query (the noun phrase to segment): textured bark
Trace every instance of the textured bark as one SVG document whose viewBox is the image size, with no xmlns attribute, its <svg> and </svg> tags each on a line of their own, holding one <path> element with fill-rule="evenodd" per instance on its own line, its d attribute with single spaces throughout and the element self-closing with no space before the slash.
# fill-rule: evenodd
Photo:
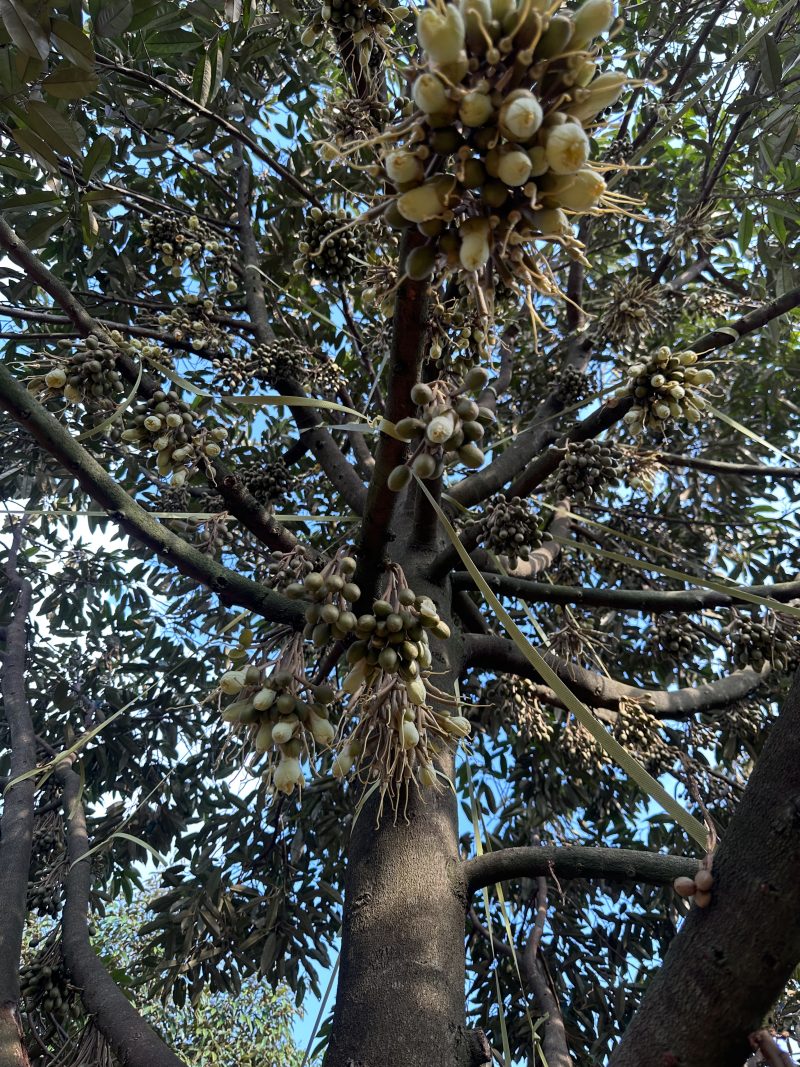
<svg viewBox="0 0 800 1067">
<path fill-rule="evenodd" d="M 16 1004 L 6 1003 L 0 1004 L 0 1066 L 5 1067 L 30 1067 L 30 1062 L 23 1045 L 20 1023 Z"/>
<path fill-rule="evenodd" d="M 17 1011 L 19 996 L 19 967 L 26 911 L 26 900 L 33 834 L 35 781 L 29 778 L 9 788 L 4 798 L 2 820 L 0 827 L 0 1067 L 17 1067 L 28 1063 L 22 1044 Z M 24 681 L 26 658 L 26 627 L 31 605 L 30 584 L 18 575 L 15 564 L 21 529 L 15 535 L 6 572 L 8 591 L 15 597 L 12 617 L 6 632 L 6 648 L 2 672 L 2 695 L 10 742 L 10 776 L 11 780 L 32 770 L 36 764 L 36 741 L 27 700 Z"/>
<path fill-rule="evenodd" d="M 710 907 L 693 909 L 672 944 L 637 1013 L 610 1061 L 612 1067 L 736 1067 L 744 1062 L 750 1051 L 748 1035 L 759 1027 L 800 958 L 800 677 L 798 673 L 780 716 L 773 728 L 713 862 L 714 885 Z"/>
<path fill-rule="evenodd" d="M 81 990 L 81 998 L 96 1027 L 109 1043 L 124 1067 L 186 1067 L 139 1014 L 111 977 L 92 947 L 88 927 L 88 909 L 91 881 L 91 861 L 83 859 L 89 848 L 85 814 L 81 800 L 81 784 L 79 776 L 68 767 L 63 767 L 56 772 L 63 785 L 63 800 L 67 832 L 68 856 L 70 866 L 66 881 L 66 898 L 62 922 L 62 949 L 65 963 L 73 981 Z"/>
<path fill-rule="evenodd" d="M 552 874 L 560 878 L 600 878 L 611 881 L 624 881 L 667 885 L 681 875 L 693 876 L 697 871 L 699 862 L 695 859 L 640 850 L 586 846 L 538 846 L 534 847 L 510 847 L 486 853 L 463 863 L 462 869 L 470 893 L 508 879 Z"/>
<path fill-rule="evenodd" d="M 465 965 L 464 932 L 466 893 L 459 856 L 457 807 L 454 792 L 445 785 L 438 793 L 410 791 L 407 810 L 401 810 L 395 820 L 387 802 L 380 824 L 376 825 L 378 797 L 375 792 L 360 813 L 349 842 L 340 970 L 332 1033 L 323 1067 L 480 1067 L 490 1059 L 484 1034 L 466 1028 L 464 987 Z M 452 637 L 443 652 L 433 646 L 437 686 L 451 691 L 460 658 L 459 638 Z M 434 596 L 441 605 L 442 595 L 405 568 L 410 585 L 418 592 Z M 444 766 L 445 773 L 452 775 L 452 766 Z"/>
</svg>

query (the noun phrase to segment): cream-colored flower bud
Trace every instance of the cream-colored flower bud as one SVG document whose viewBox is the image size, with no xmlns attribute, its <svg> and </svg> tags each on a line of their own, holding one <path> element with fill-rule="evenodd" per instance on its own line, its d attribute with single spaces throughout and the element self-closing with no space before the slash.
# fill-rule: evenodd
<svg viewBox="0 0 800 1067">
<path fill-rule="evenodd" d="M 479 127 L 483 125 L 492 117 L 494 110 L 490 97 L 486 93 L 476 92 L 469 92 L 463 97 L 459 109 L 459 116 L 463 124 L 470 127 Z"/>
<path fill-rule="evenodd" d="M 401 216 L 410 222 L 421 223 L 440 216 L 444 210 L 447 198 L 452 189 L 453 183 L 452 179 L 437 178 L 404 193 L 397 200 L 397 208 Z"/>
<path fill-rule="evenodd" d="M 610 71 L 600 75 L 591 82 L 586 90 L 587 96 L 582 101 L 571 104 L 566 109 L 567 113 L 572 117 L 582 123 L 588 122 L 603 110 L 615 103 L 619 99 L 628 80 L 623 72 Z"/>
<path fill-rule="evenodd" d="M 419 733 L 414 723 L 404 721 L 400 732 L 401 746 L 405 751 L 415 747 L 419 743 L 420 737 Z"/>
<path fill-rule="evenodd" d="M 312 712 L 307 725 L 316 743 L 321 746 L 326 747 L 331 745 L 335 737 L 335 729 L 329 721 L 318 716 Z"/>
<path fill-rule="evenodd" d="M 528 155 L 531 162 L 531 169 L 530 176 L 534 178 L 539 177 L 546 173 L 549 168 L 545 149 L 541 146 L 534 146 L 528 150 Z"/>
<path fill-rule="evenodd" d="M 597 65 L 594 61 L 588 60 L 584 60 L 580 65 L 575 72 L 575 86 L 583 88 L 589 85 L 597 70 Z"/>
<path fill-rule="evenodd" d="M 482 268 L 488 260 L 491 252 L 489 241 L 489 221 L 485 219 L 468 219 L 461 226 L 459 232 L 461 239 L 459 254 L 460 263 L 465 270 L 476 271 Z"/>
<path fill-rule="evenodd" d="M 422 763 L 419 772 L 419 781 L 422 786 L 430 788 L 434 787 L 437 782 L 437 777 L 436 772 L 432 764 L 428 763 Z"/>
<path fill-rule="evenodd" d="M 290 795 L 296 786 L 302 785 L 303 781 L 302 769 L 299 760 L 293 757 L 283 757 L 275 770 L 273 777 L 273 785 L 276 790 Z"/>
<path fill-rule="evenodd" d="M 442 725 L 447 733 L 455 737 L 465 737 L 469 735 L 471 731 L 471 725 L 468 719 L 463 716 L 458 715 L 442 719 Z"/>
<path fill-rule="evenodd" d="M 428 424 L 426 430 L 426 435 L 429 441 L 435 444 L 442 444 L 452 436 L 455 430 L 455 417 L 451 412 L 447 412 L 432 419 Z"/>
<path fill-rule="evenodd" d="M 590 152 L 590 140 L 581 126 L 573 121 L 554 127 L 549 131 L 545 145 L 546 156 L 550 169 L 556 174 L 562 175 L 573 174 L 582 169 L 588 160 Z"/>
<path fill-rule="evenodd" d="M 586 0 L 573 16 L 575 30 L 569 46 L 574 50 L 583 48 L 599 35 L 609 29 L 614 19 L 615 14 L 613 0 Z"/>
<path fill-rule="evenodd" d="M 45 376 L 45 383 L 50 389 L 57 390 L 61 389 L 65 386 L 67 379 L 66 372 L 61 367 L 50 370 Z"/>
<path fill-rule="evenodd" d="M 497 170 L 497 177 L 508 186 L 517 187 L 524 185 L 530 176 L 531 170 L 531 160 L 525 151 L 518 149 L 502 154 L 499 160 Z"/>
<path fill-rule="evenodd" d="M 541 106 L 535 96 L 529 90 L 519 90 L 509 96 L 500 111 L 499 116 L 499 125 L 502 133 L 507 139 L 521 143 L 528 141 L 536 132 L 542 124 L 543 114 Z"/>
<path fill-rule="evenodd" d="M 421 161 L 413 153 L 400 149 L 388 154 L 384 162 L 386 172 L 391 181 L 398 184 L 419 181 L 424 177 L 424 167 Z"/>
<path fill-rule="evenodd" d="M 465 28 L 461 13 L 455 5 L 448 4 L 444 14 L 430 7 L 419 11 L 417 23 L 418 38 L 421 46 L 434 64 L 448 64 L 456 62 L 460 57 L 464 48 Z"/>
<path fill-rule="evenodd" d="M 280 721 L 274 725 L 272 734 L 275 744 L 285 744 L 292 738 L 299 722 L 297 716 L 291 715 Z"/>
<path fill-rule="evenodd" d="M 256 750 L 260 755 L 266 752 L 273 746 L 273 733 L 272 724 L 268 721 L 261 724 L 257 732 L 254 744 Z"/>
<path fill-rule="evenodd" d="M 560 235 L 573 232 L 566 214 L 558 208 L 540 210 L 533 213 L 532 225 L 544 235 Z"/>
<path fill-rule="evenodd" d="M 245 685 L 246 669 L 226 672 L 220 679 L 220 688 L 222 692 L 228 695 L 234 695 L 240 692 Z"/>
<path fill-rule="evenodd" d="M 276 691 L 270 688 L 263 688 L 253 696 L 253 704 L 256 709 L 260 711 L 267 711 L 272 705 L 276 698 Z"/>
<path fill-rule="evenodd" d="M 427 114 L 433 114 L 445 112 L 450 102 L 444 84 L 434 73 L 424 72 L 415 80 L 412 90 L 412 96 L 417 107 Z"/>
<path fill-rule="evenodd" d="M 163 424 L 161 418 L 154 415 L 152 416 L 148 416 L 144 421 L 144 427 L 150 432 L 157 432 L 161 430 Z"/>
<path fill-rule="evenodd" d="M 598 203 L 606 189 L 606 184 L 601 175 L 591 170 L 583 169 L 572 175 L 561 175 L 548 178 L 543 194 L 545 205 L 549 207 L 560 207 L 577 212 L 589 211 Z"/>
</svg>

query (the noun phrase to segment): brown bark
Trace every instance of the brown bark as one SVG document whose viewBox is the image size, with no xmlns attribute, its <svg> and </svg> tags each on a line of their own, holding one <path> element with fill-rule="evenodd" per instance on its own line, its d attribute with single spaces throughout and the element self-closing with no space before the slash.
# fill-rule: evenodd
<svg viewBox="0 0 800 1067">
<path fill-rule="evenodd" d="M 374 793 L 361 812 L 349 840 L 339 980 L 332 1032 L 323 1067 L 481 1067 L 490 1060 L 484 1035 L 466 1027 L 464 987 L 465 963 L 464 929 L 466 894 L 460 867 L 456 797 L 446 784 L 438 793 L 410 793 L 407 806 L 394 818 L 388 803 L 377 824 L 378 794 Z M 461 654 L 457 637 L 449 640 L 444 651 L 433 648 L 437 686 L 451 692 Z M 443 597 L 406 568 L 409 583 L 418 593 Z M 442 768 L 451 777 L 452 765 Z"/>
<path fill-rule="evenodd" d="M 612 1067 L 728 1067 L 744 1063 L 750 1051 L 748 1035 L 757 1030 L 800 959 L 800 754 L 800 672 L 778 717 L 713 861 L 714 882 L 711 905 L 704 909 L 694 907 L 672 944 L 637 1013 L 610 1061 Z"/>
<path fill-rule="evenodd" d="M 91 882 L 91 861 L 84 858 L 89 850 L 85 813 L 81 799 L 81 780 L 71 768 L 62 766 L 56 772 L 63 785 L 63 802 L 67 833 L 68 858 L 70 865 L 66 881 L 66 897 L 62 922 L 62 948 L 64 960 L 74 983 L 81 988 L 81 998 L 96 1027 L 112 1047 L 123 1067 L 185 1067 L 182 1060 L 167 1046 L 137 1011 L 111 977 L 92 947 L 88 927 L 88 911 Z"/>
<path fill-rule="evenodd" d="M 23 1045 L 21 1027 L 16 1004 L 7 1002 L 0 1004 L 0 1066 L 5 1067 L 30 1067 L 30 1061 Z"/>
<path fill-rule="evenodd" d="M 20 1067 L 28 1062 L 22 1043 L 18 1012 L 20 959 L 26 912 L 26 900 L 33 835 L 35 780 L 28 778 L 8 789 L 4 798 L 2 820 L 0 824 L 0 1067 Z M 24 677 L 26 662 L 26 627 L 31 605 L 31 586 L 15 569 L 23 529 L 19 526 L 13 536 L 6 572 L 7 587 L 14 600 L 11 620 L 6 630 L 6 648 L 2 671 L 2 696 L 10 743 L 10 780 L 32 771 L 36 764 L 36 740 L 27 699 Z"/>
</svg>

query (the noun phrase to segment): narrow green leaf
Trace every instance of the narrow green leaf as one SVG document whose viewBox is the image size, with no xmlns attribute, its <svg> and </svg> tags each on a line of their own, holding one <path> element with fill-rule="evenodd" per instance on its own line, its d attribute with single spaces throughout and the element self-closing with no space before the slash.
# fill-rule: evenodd
<svg viewBox="0 0 800 1067">
<path fill-rule="evenodd" d="M 755 221 L 753 214 L 747 205 L 743 205 L 741 213 L 737 241 L 740 252 L 744 255 L 749 247 L 754 231 Z"/>
<path fill-rule="evenodd" d="M 206 52 L 198 62 L 195 67 L 193 78 L 192 94 L 194 99 L 202 106 L 205 106 L 208 101 L 212 82 L 212 63 L 208 52 Z"/>
<path fill-rule="evenodd" d="M 98 85 L 98 79 L 95 75 L 87 73 L 85 69 L 80 68 L 65 60 L 56 67 L 52 74 L 45 78 L 42 84 L 48 94 L 57 98 L 71 100 L 79 99 L 95 90 Z"/>
<path fill-rule="evenodd" d="M 0 0 L 0 17 L 11 39 L 18 49 L 26 55 L 45 61 L 49 54 L 50 49 L 48 33 L 32 16 L 21 2 L 17 0 Z"/>
<path fill-rule="evenodd" d="M 105 169 L 112 157 L 114 148 L 111 138 L 105 134 L 101 134 L 93 142 L 86 155 L 83 165 L 83 176 L 86 181 L 90 180 L 97 174 Z"/>
<path fill-rule="evenodd" d="M 94 23 L 94 30 L 97 35 L 103 37 L 114 37 L 122 33 L 128 26 L 133 16 L 133 8 L 131 0 L 104 0 Z"/>
<path fill-rule="evenodd" d="M 51 31 L 58 47 L 64 57 L 76 66 L 87 71 L 93 71 L 95 64 L 95 54 L 93 46 L 89 38 L 79 26 L 62 19 L 56 19 L 52 24 Z"/>
</svg>

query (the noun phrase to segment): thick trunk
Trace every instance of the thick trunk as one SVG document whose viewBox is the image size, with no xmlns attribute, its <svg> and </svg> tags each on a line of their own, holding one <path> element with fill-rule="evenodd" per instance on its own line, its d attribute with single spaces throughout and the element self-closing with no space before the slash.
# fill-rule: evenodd
<svg viewBox="0 0 800 1067">
<path fill-rule="evenodd" d="M 672 944 L 639 1009 L 610 1062 L 613 1067 L 731 1067 L 744 1062 L 750 1052 L 748 1033 L 758 1029 L 800 958 L 800 672 L 773 728 L 715 857 L 713 897 L 709 908 L 694 908 Z"/>
<path fill-rule="evenodd" d="M 35 781 L 27 778 L 9 788 L 5 796 L 0 831 L 0 1067 L 18 1067 L 29 1063 L 23 1045 L 18 1013 L 20 960 L 26 913 L 26 900 L 33 838 Z M 13 615 L 6 632 L 6 649 L 3 664 L 1 690 L 10 741 L 10 777 L 12 781 L 30 772 L 36 765 L 36 740 L 27 699 L 24 676 L 26 665 L 26 627 L 31 605 L 31 587 L 16 572 L 14 560 L 19 546 L 20 532 L 15 535 L 12 557 L 6 570 L 9 592 L 15 593 Z"/>
<path fill-rule="evenodd" d="M 2 1003 L 0 1007 L 0 1063 L 5 1067 L 30 1067 L 30 1062 L 24 1048 L 19 1017 L 16 1003 Z"/>
<path fill-rule="evenodd" d="M 436 795 L 410 796 L 406 820 L 401 813 L 395 824 L 391 812 L 385 812 L 379 828 L 375 826 L 376 809 L 373 797 L 361 813 L 349 846 L 340 976 L 332 1035 L 324 1067 L 475 1067 L 486 1062 L 479 1039 L 465 1028 L 464 894 L 454 870 L 458 857 L 456 799 L 448 787 Z"/>
<path fill-rule="evenodd" d="M 340 972 L 332 1033 L 323 1067 L 480 1067 L 490 1059 L 484 1034 L 467 1029 L 465 1017 L 465 928 L 466 886 L 459 868 L 457 803 L 454 793 L 445 783 L 438 792 L 410 793 L 407 806 L 394 817 L 387 802 L 380 824 L 376 825 L 377 793 L 373 794 L 360 813 L 348 846 Z M 435 685 L 451 692 L 462 650 L 456 636 L 445 644 L 433 641 Z M 432 596 L 442 611 L 442 590 L 428 586 L 406 566 L 409 583 L 417 592 Z M 443 770 L 451 776 L 452 765 Z"/>
</svg>

